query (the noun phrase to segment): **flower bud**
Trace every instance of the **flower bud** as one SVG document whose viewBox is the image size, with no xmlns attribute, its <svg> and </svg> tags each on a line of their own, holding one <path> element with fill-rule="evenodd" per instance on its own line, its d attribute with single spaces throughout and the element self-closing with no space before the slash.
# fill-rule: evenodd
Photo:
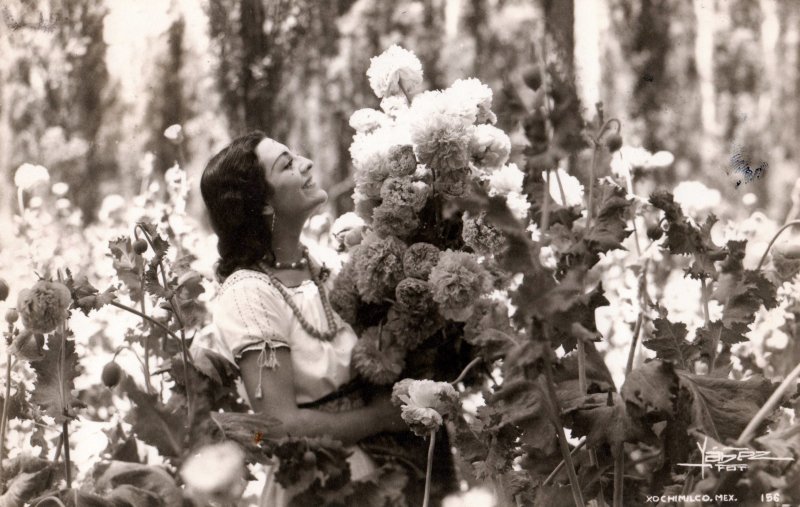
<svg viewBox="0 0 800 507">
<path fill-rule="evenodd" d="M 15 308 L 11 308 L 6 311 L 5 315 L 5 319 L 9 324 L 13 324 L 14 323 L 18 320 L 19 316 L 18 312 Z"/>
<path fill-rule="evenodd" d="M 307 450 L 303 455 L 303 462 L 308 465 L 312 466 L 315 465 L 317 460 L 314 452 L 310 450 Z"/>
<path fill-rule="evenodd" d="M 135 253 L 141 255 L 146 252 L 148 248 L 148 244 L 146 240 L 140 238 L 134 241 L 132 246 Z"/>
<path fill-rule="evenodd" d="M 655 241 L 659 240 L 663 235 L 663 230 L 660 225 L 657 223 L 648 226 L 647 231 L 647 235 L 650 240 Z"/>
<path fill-rule="evenodd" d="M 120 366 L 116 362 L 112 360 L 111 362 L 107 363 L 104 367 L 102 371 L 101 378 L 103 384 L 110 388 L 116 386 L 119 382 L 121 378 L 122 371 Z"/>
<path fill-rule="evenodd" d="M 7 298 L 9 294 L 9 285 L 4 279 L 0 278 L 0 301 L 5 301 Z"/>
<path fill-rule="evenodd" d="M 523 74 L 523 80 L 528 87 L 534 91 L 538 90 L 542 84 L 542 76 L 539 67 L 532 67 Z"/>
<path fill-rule="evenodd" d="M 613 133 L 606 138 L 605 143 L 607 147 L 611 153 L 618 151 L 622 146 L 622 138 L 618 133 Z"/>
</svg>

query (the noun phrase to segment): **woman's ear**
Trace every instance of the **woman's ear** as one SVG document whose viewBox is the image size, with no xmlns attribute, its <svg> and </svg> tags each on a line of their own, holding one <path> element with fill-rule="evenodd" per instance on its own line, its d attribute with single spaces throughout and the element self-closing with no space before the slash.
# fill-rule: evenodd
<svg viewBox="0 0 800 507">
<path fill-rule="evenodd" d="M 262 214 L 266 216 L 270 215 L 274 215 L 275 210 L 274 209 L 271 205 L 267 204 L 264 208 L 262 212 Z"/>
</svg>

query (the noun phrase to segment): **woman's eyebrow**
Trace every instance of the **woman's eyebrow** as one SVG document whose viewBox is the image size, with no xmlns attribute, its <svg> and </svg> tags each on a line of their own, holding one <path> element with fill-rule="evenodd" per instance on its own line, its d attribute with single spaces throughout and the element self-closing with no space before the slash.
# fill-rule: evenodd
<svg viewBox="0 0 800 507">
<path fill-rule="evenodd" d="M 271 172 L 281 160 L 286 158 L 290 156 L 289 155 L 288 151 L 284 151 L 276 158 L 270 170 Z"/>
</svg>

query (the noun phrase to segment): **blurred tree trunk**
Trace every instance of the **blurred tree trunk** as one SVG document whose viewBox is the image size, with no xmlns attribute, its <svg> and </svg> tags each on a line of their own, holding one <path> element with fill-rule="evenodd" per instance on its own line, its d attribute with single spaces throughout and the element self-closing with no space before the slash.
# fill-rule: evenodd
<svg viewBox="0 0 800 507">
<path fill-rule="evenodd" d="M 558 57 L 567 75 L 574 76 L 574 52 L 575 48 L 574 37 L 574 0 L 543 0 L 543 7 L 545 23 L 545 29 L 548 40 L 555 44 L 555 48 L 547 48 L 551 51 L 554 51 Z"/>
</svg>

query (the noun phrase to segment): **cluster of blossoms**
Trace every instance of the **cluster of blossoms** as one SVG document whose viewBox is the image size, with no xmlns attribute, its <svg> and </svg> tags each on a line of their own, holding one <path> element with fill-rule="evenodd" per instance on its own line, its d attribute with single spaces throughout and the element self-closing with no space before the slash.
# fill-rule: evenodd
<svg viewBox="0 0 800 507">
<path fill-rule="evenodd" d="M 350 255 L 338 277 L 330 299 L 341 316 L 356 327 L 362 336 L 353 354 L 353 366 L 364 379 L 377 385 L 392 385 L 409 366 L 407 355 L 432 336 L 440 336 L 448 321 L 462 324 L 473 315 L 475 304 L 492 289 L 492 276 L 488 267 L 494 255 L 502 254 L 507 244 L 503 234 L 488 223 L 485 215 L 471 216 L 458 210 L 458 200 L 478 185 L 491 195 L 502 195 L 517 218 L 526 220 L 529 206 L 523 191 L 523 172 L 509 162 L 512 144 L 507 134 L 493 125 L 497 119 L 491 110 L 493 91 L 477 79 L 460 79 L 444 90 L 420 91 L 423 80 L 421 64 L 414 54 L 394 45 L 373 61 L 367 74 L 374 92 L 381 100 L 379 109 L 360 109 L 351 116 L 350 124 L 356 131 L 350 150 L 353 161 L 355 215 L 345 215 L 333 225 L 341 249 Z"/>
<path fill-rule="evenodd" d="M 34 333 L 46 334 L 55 330 L 59 324 L 63 323 L 69 316 L 69 307 L 72 301 L 70 291 L 63 283 L 41 280 L 28 289 L 21 290 L 18 296 L 17 309 L 26 329 Z"/>
</svg>

